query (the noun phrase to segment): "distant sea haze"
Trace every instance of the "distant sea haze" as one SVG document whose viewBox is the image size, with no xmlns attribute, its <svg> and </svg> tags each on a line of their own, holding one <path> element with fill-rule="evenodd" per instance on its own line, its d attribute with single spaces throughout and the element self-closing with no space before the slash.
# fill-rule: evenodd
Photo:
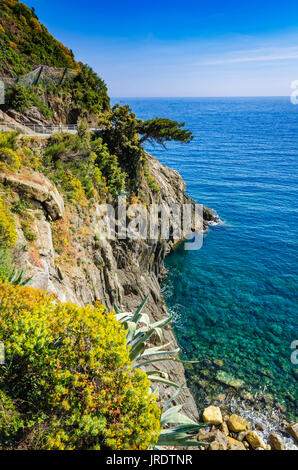
<svg viewBox="0 0 298 470">
<path fill-rule="evenodd" d="M 226 389 L 217 377 L 226 376 L 243 381 L 243 388 L 248 391 L 268 394 L 285 407 L 290 417 L 297 418 L 297 366 L 291 362 L 291 343 L 298 339 L 297 279 L 298 275 L 297 245 L 298 225 L 297 201 L 298 197 L 298 106 L 294 106 L 289 98 L 229 98 L 113 99 L 122 104 L 129 104 L 138 117 L 147 119 L 159 116 L 185 122 L 187 127 L 194 133 L 195 139 L 188 145 L 169 143 L 167 150 L 147 145 L 147 150 L 165 164 L 179 171 L 186 182 L 188 194 L 198 201 L 216 210 L 225 225 L 210 228 L 205 236 L 203 249 L 189 253 L 181 247 L 166 259 L 169 275 L 164 287 L 166 301 L 175 318 L 176 333 L 185 358 L 201 361 L 188 372 L 189 380 L 198 398 L 218 394 Z"/>
</svg>

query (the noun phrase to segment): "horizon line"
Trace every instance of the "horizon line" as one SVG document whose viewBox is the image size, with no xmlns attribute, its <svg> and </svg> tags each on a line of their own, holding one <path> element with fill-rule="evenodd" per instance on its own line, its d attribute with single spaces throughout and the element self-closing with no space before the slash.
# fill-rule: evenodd
<svg viewBox="0 0 298 470">
<path fill-rule="evenodd" d="M 122 95 L 124 96 L 110 96 L 111 99 L 126 99 L 130 98 L 135 99 L 162 99 L 179 98 L 184 99 L 203 98 L 207 99 L 214 98 L 226 99 L 227 98 L 289 98 L 290 100 L 291 95 L 253 95 L 255 96 L 249 95 L 245 95 L 217 96 L 126 96 Z"/>
</svg>

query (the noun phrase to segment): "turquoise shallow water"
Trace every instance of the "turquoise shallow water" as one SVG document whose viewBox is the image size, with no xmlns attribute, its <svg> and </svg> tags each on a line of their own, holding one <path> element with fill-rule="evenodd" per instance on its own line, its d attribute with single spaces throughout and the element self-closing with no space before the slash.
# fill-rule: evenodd
<svg viewBox="0 0 298 470">
<path fill-rule="evenodd" d="M 222 371 L 243 381 L 242 389 L 270 394 L 287 408 L 288 414 L 297 416 L 297 366 L 291 363 L 291 342 L 298 339 L 296 290 L 298 274 L 297 247 L 297 177 L 298 107 L 291 104 L 288 98 L 215 99 L 120 99 L 124 103 L 128 103 L 138 116 L 145 119 L 162 116 L 185 122 L 195 135 L 194 141 L 187 145 L 170 143 L 167 150 L 149 147 L 149 151 L 167 165 L 179 171 L 187 183 L 187 192 L 196 200 L 216 210 L 225 225 L 211 227 L 205 236 L 203 249 L 187 253 L 182 246 L 166 259 L 169 274 L 164 289 L 167 304 L 174 314 L 176 334 L 185 358 L 200 362 L 188 370 L 188 378 L 198 400 L 215 395 L 226 388 L 218 380 L 218 372 Z"/>
</svg>

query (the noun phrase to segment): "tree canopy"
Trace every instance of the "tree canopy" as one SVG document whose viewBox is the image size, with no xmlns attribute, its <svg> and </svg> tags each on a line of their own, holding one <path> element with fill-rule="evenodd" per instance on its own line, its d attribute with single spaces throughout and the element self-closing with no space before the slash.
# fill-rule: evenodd
<svg viewBox="0 0 298 470">
<path fill-rule="evenodd" d="M 103 141 L 107 146 L 111 155 L 117 155 L 120 164 L 123 170 L 127 173 L 131 188 L 137 183 L 142 161 L 145 159 L 145 152 L 142 145 L 145 141 L 159 144 L 165 147 L 165 142 L 174 140 L 183 143 L 187 143 L 193 139 L 192 133 L 188 130 L 183 128 L 185 124 L 165 118 L 157 118 L 145 121 L 138 119 L 128 106 L 120 106 L 116 104 L 109 113 L 103 113 L 99 119 L 99 124 L 102 129 L 100 132 Z"/>
<path fill-rule="evenodd" d="M 138 130 L 141 137 L 141 143 L 148 141 L 152 143 L 157 143 L 165 147 L 165 142 L 174 140 L 182 143 L 186 143 L 190 142 L 193 138 L 193 134 L 186 129 L 182 129 L 185 125 L 185 123 L 181 123 L 165 118 L 158 118 L 145 121 L 139 121 Z"/>
</svg>

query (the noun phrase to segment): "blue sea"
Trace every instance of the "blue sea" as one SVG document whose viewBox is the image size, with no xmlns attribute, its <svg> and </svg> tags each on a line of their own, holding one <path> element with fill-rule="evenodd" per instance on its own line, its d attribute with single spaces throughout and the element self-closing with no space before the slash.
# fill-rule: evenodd
<svg viewBox="0 0 298 470">
<path fill-rule="evenodd" d="M 163 288 L 167 304 L 175 319 L 175 331 L 185 359 L 198 361 L 197 365 L 189 366 L 187 374 L 190 385 L 198 400 L 210 399 L 228 388 L 217 378 L 224 376 L 242 381 L 241 389 L 256 394 L 266 394 L 285 407 L 291 417 L 297 417 L 297 389 L 298 365 L 291 363 L 291 343 L 298 339 L 297 281 L 298 277 L 297 243 L 298 227 L 297 199 L 298 195 L 298 106 L 294 106 L 288 98 L 232 98 L 142 99 L 122 98 L 113 101 L 129 105 L 139 118 L 167 117 L 185 122 L 196 138 L 189 144 L 168 143 L 167 149 L 147 146 L 147 150 L 166 165 L 178 170 L 186 182 L 188 194 L 197 201 L 214 209 L 224 224 L 211 227 L 205 235 L 202 249 L 198 251 L 185 251 L 182 246 L 165 259 L 169 274 Z"/>
</svg>

